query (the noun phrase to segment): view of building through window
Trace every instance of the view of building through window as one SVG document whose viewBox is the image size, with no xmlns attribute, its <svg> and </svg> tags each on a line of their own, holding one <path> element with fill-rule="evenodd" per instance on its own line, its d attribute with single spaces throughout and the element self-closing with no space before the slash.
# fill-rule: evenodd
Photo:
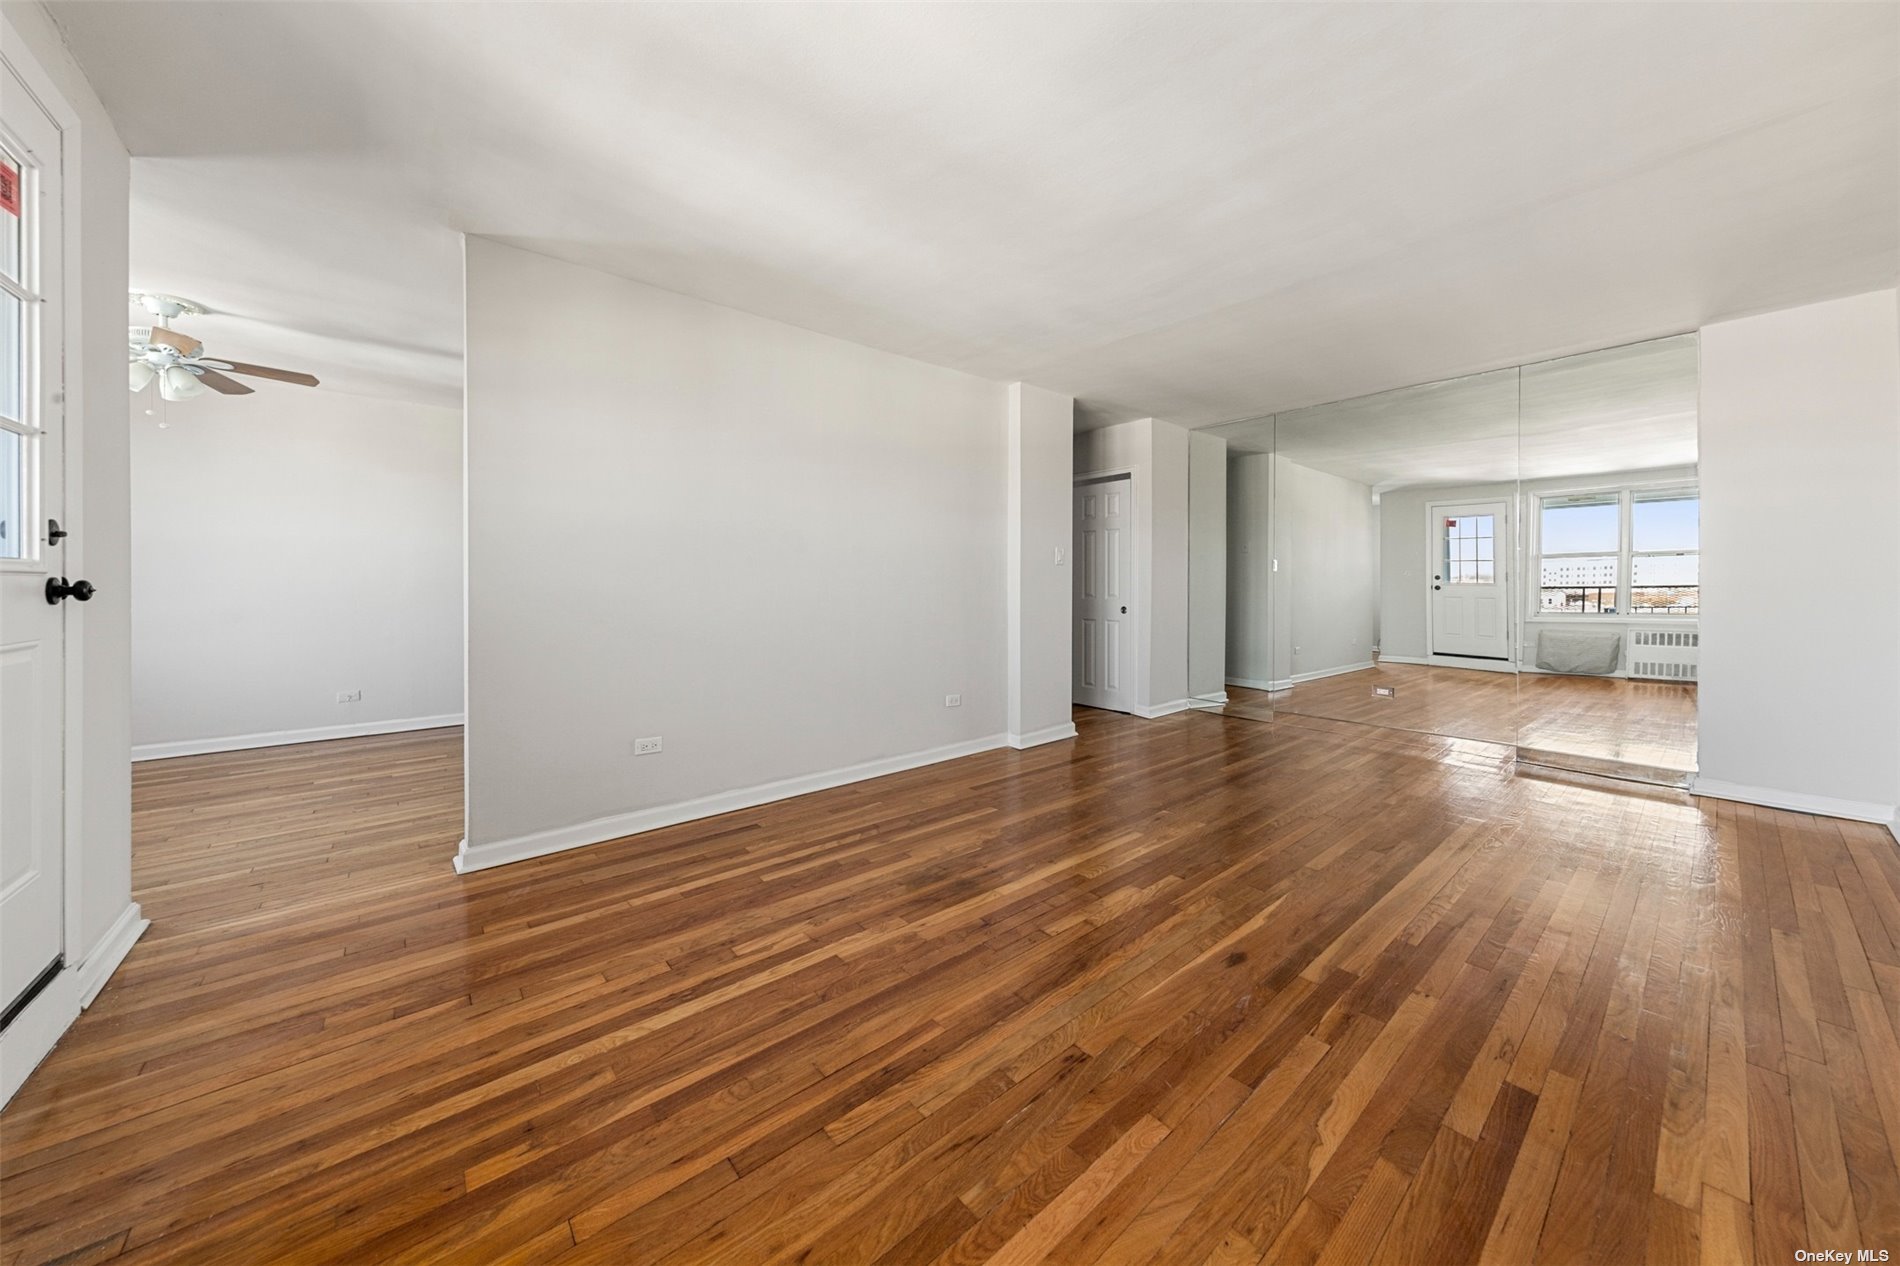
<svg viewBox="0 0 1900 1266">
<path fill-rule="evenodd" d="M 1693 615 L 1699 612 L 1699 497 L 1694 489 L 1621 490 L 1541 497 L 1539 509 L 1540 575 L 1539 613 L 1554 615 Z"/>
</svg>

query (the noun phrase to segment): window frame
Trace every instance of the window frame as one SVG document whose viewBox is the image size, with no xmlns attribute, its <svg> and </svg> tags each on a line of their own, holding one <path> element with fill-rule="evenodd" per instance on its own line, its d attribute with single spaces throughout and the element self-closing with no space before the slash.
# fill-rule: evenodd
<svg viewBox="0 0 1900 1266">
<path fill-rule="evenodd" d="M 1544 623 L 1602 624 L 1607 621 L 1626 622 L 1648 626 L 1662 624 L 1694 625 L 1699 619 L 1699 599 L 1697 613 L 1638 615 L 1634 609 L 1634 565 L 1636 558 L 1696 556 L 1699 589 L 1700 536 L 1696 550 L 1636 550 L 1633 538 L 1634 504 L 1638 498 L 1662 500 L 1675 493 L 1696 499 L 1700 522 L 1700 492 L 1698 480 L 1673 479 L 1651 482 L 1635 482 L 1542 489 L 1529 493 L 1530 549 L 1537 585 L 1526 585 L 1528 620 Z M 1569 551 L 1547 555 L 1542 550 L 1543 516 L 1546 502 L 1588 496 L 1615 497 L 1618 510 L 1616 609 L 1614 613 L 1558 613 L 1542 611 L 1543 567 L 1545 559 L 1606 557 L 1607 551 Z"/>
<path fill-rule="evenodd" d="M 11 276 L 0 270 L 0 292 L 18 305 L 18 333 L 20 417 L 0 414 L 0 429 L 18 440 L 13 495 L 17 497 L 19 523 L 12 525 L 21 532 L 17 556 L 0 556 L 0 571 L 37 573 L 48 570 L 39 530 L 43 498 L 40 482 L 40 450 L 44 442 L 45 423 L 42 403 L 40 325 L 44 304 L 38 244 L 42 157 L 12 131 L 0 126 L 0 159 L 17 168 L 17 194 L 19 201 L 17 275 Z"/>
</svg>

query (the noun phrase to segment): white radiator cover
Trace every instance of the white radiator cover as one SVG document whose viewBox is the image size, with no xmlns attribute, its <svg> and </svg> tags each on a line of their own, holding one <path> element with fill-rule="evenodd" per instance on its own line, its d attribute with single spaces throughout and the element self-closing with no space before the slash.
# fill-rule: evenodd
<svg viewBox="0 0 1900 1266">
<path fill-rule="evenodd" d="M 1697 680 L 1699 656 L 1699 631 L 1684 629 L 1630 629 L 1628 635 L 1626 660 L 1631 677 L 1671 681 L 1692 682 Z"/>
</svg>

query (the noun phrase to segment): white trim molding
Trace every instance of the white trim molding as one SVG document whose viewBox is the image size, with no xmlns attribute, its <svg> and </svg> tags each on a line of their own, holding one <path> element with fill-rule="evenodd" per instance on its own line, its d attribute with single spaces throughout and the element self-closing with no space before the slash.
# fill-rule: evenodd
<svg viewBox="0 0 1900 1266">
<path fill-rule="evenodd" d="M 461 726 L 465 722 L 462 713 L 438 716 L 401 719 L 327 727 L 137 745 L 132 748 L 131 759 L 136 762 L 240 750 L 246 750 L 368 736 Z"/>
<path fill-rule="evenodd" d="M 78 969 L 79 1005 L 83 1008 L 89 1007 L 138 940 L 150 926 L 150 921 L 142 916 L 141 906 L 136 902 L 130 902 L 90 950 Z"/>
<path fill-rule="evenodd" d="M 1181 698 L 1154 705 L 1135 705 L 1132 714 L 1147 719 L 1156 719 L 1187 710 L 1190 706 L 1190 700 Z"/>
<path fill-rule="evenodd" d="M 1235 677 L 1230 676 L 1225 679 L 1225 685 L 1250 689 L 1266 691 L 1276 688 L 1273 683 L 1265 680 Z"/>
<path fill-rule="evenodd" d="M 1294 685 L 1336 676 L 1373 669 L 1376 665 L 1371 660 L 1335 668 L 1304 673 L 1294 674 L 1289 681 Z"/>
<path fill-rule="evenodd" d="M 941 762 L 957 759 L 1008 746 L 1008 735 L 1000 734 L 715 794 L 701 798 L 611 816 L 483 844 L 472 844 L 464 837 L 452 862 L 456 871 L 463 874 L 631 836 L 666 827 L 754 807 Z"/>
<path fill-rule="evenodd" d="M 1519 671 L 1517 664 L 1510 660 L 1491 660 L 1454 656 L 1442 656 L 1416 657 L 1380 653 L 1378 663 L 1403 664 L 1490 672 L 1515 673 Z"/>
<path fill-rule="evenodd" d="M 137 903 L 130 903 L 87 952 L 82 963 L 65 965 L 0 1035 L 0 1108 L 4 1107 L 56 1045 L 84 1009 L 88 1008 L 149 925 Z"/>
<path fill-rule="evenodd" d="M 1077 737 L 1077 730 L 1072 721 L 1023 734 L 1009 734 L 1006 740 L 1009 747 L 1020 750 Z"/>
<path fill-rule="evenodd" d="M 1688 787 L 1692 795 L 1752 804 L 1790 811 L 1873 823 L 1893 827 L 1896 821 L 1896 806 L 1877 802 L 1842 799 L 1709 779 L 1697 776 Z"/>
</svg>

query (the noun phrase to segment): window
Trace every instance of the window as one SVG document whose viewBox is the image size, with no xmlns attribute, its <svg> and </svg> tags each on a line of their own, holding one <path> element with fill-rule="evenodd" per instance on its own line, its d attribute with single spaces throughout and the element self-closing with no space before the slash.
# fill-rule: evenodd
<svg viewBox="0 0 1900 1266">
<path fill-rule="evenodd" d="M 1693 491 L 1641 491 L 1633 494 L 1631 520 L 1632 588 L 1630 610 L 1631 615 L 1699 614 L 1699 496 Z"/>
<path fill-rule="evenodd" d="M 1699 494 L 1694 488 L 1678 488 L 1628 489 L 1539 497 L 1538 502 L 1540 565 L 1539 615 L 1692 616 L 1699 612 Z"/>
<path fill-rule="evenodd" d="M 1495 515 L 1480 514 L 1446 518 L 1444 522 L 1444 547 L 1443 574 L 1447 584 L 1495 584 Z"/>
<path fill-rule="evenodd" d="M 29 367 L 34 350 L 33 335 L 37 314 L 33 307 L 36 296 L 27 267 L 25 216 L 32 206 L 24 186 L 30 170 L 6 144 L 0 144 L 0 561 L 30 559 L 35 546 L 29 526 L 34 514 L 33 496 L 38 436 Z"/>
</svg>

